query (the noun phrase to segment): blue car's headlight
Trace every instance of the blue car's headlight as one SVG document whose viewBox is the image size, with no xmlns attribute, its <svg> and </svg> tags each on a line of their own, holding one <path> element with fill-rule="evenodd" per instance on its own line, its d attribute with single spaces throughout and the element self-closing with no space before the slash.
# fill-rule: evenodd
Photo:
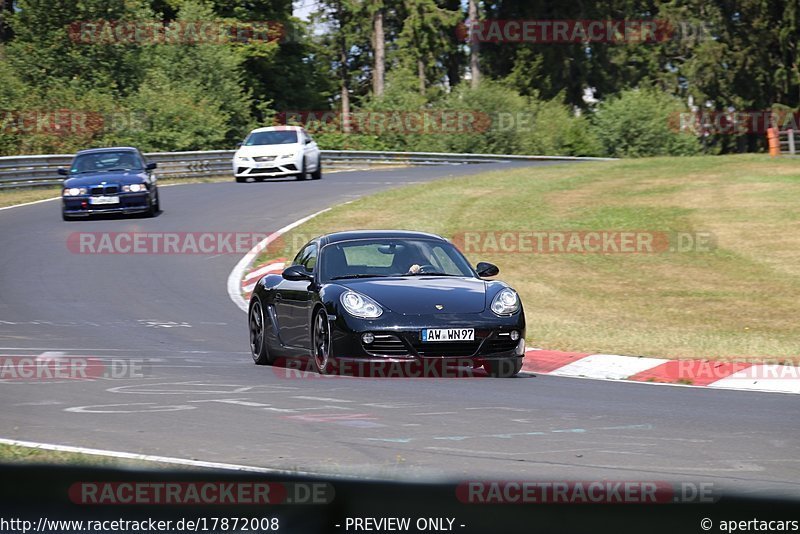
<svg viewBox="0 0 800 534">
<path fill-rule="evenodd" d="M 63 191 L 63 196 L 78 196 L 87 194 L 87 189 L 85 188 L 78 188 L 72 187 L 74 188 L 65 188 Z"/>
<path fill-rule="evenodd" d="M 512 289 L 508 288 L 504 288 L 496 294 L 493 299 L 490 307 L 493 313 L 503 316 L 507 315 L 511 315 L 520 310 L 520 300 L 518 294 Z"/>
<path fill-rule="evenodd" d="M 143 192 L 147 191 L 147 188 L 145 184 L 131 184 L 129 185 L 124 185 L 123 188 L 123 192 L 131 192 L 135 193 L 139 192 Z"/>
<path fill-rule="evenodd" d="M 371 298 L 351 290 L 349 290 L 341 294 L 340 301 L 345 310 L 351 315 L 360 318 L 373 319 L 379 317 L 383 311 L 380 305 Z"/>
</svg>

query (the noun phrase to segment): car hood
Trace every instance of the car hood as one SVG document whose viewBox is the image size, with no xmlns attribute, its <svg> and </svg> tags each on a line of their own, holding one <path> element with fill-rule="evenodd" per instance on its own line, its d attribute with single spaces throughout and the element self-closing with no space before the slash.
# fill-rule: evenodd
<svg viewBox="0 0 800 534">
<path fill-rule="evenodd" d="M 483 280 L 473 278 L 416 276 L 410 277 L 383 279 L 361 279 L 336 282 L 343 286 L 371 297 L 383 306 L 397 313 L 409 315 L 456 313 L 479 313 L 485 310 L 486 302 L 486 286 Z M 437 305 L 443 307 L 438 310 Z"/>
<path fill-rule="evenodd" d="M 79 174 L 72 177 L 68 177 L 64 182 L 63 186 L 67 188 L 74 187 L 85 187 L 99 184 L 103 182 L 110 184 L 124 184 L 143 183 L 146 178 L 146 173 L 138 171 L 132 171 L 128 172 L 107 172 Z"/>
<path fill-rule="evenodd" d="M 275 156 L 282 156 L 296 154 L 300 149 L 301 144 L 297 143 L 292 144 L 270 145 L 264 145 L 244 146 L 240 147 L 236 153 L 236 157 L 252 157 Z"/>
</svg>

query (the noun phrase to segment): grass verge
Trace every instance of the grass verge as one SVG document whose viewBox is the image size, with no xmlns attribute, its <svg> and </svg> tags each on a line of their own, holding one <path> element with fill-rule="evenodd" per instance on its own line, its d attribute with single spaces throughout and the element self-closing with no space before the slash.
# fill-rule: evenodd
<svg viewBox="0 0 800 534">
<path fill-rule="evenodd" d="M 430 231 L 463 243 L 463 236 L 502 232 L 624 231 L 666 233 L 674 244 L 675 234 L 711 236 L 713 246 L 688 250 L 633 253 L 547 253 L 508 251 L 485 240 L 465 251 L 471 261 L 488 260 L 500 266 L 501 277 L 520 291 L 526 308 L 529 345 L 552 349 L 598 353 L 604 352 L 678 358 L 755 359 L 777 363 L 800 363 L 800 229 L 800 164 L 795 160 L 746 155 L 721 157 L 659 158 L 552 166 L 495 172 L 390 190 L 337 207 L 297 228 L 255 261 L 261 262 L 278 257 L 290 257 L 309 237 L 337 230 L 391 228 Z"/>
<path fill-rule="evenodd" d="M 0 444 L 0 464 L 19 463 L 68 465 L 82 465 L 102 467 L 150 469 L 188 469 L 188 467 L 179 465 L 120 458 L 80 453 L 55 451 L 32 447 L 14 445 Z"/>
</svg>

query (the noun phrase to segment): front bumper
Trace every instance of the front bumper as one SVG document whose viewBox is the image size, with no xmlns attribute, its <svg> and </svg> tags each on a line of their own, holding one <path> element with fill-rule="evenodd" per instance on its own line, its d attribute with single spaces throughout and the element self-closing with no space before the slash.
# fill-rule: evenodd
<svg viewBox="0 0 800 534">
<path fill-rule="evenodd" d="M 63 211 L 65 215 L 74 216 L 88 216 L 98 214 L 131 214 L 145 212 L 150 208 L 150 192 L 142 193 L 124 193 L 116 195 L 119 199 L 119 204 L 103 204 L 97 205 L 91 204 L 91 196 L 87 195 L 83 196 L 62 197 L 62 201 Z"/>
<path fill-rule="evenodd" d="M 233 170 L 235 177 L 240 178 L 250 177 L 255 178 L 281 177 L 286 176 L 293 176 L 302 171 L 302 156 L 289 158 L 277 158 L 271 161 L 256 162 L 251 159 L 247 162 L 234 159 Z"/>
<path fill-rule="evenodd" d="M 471 362 L 476 366 L 482 365 L 485 360 L 524 358 L 525 346 L 525 322 L 523 312 L 510 317 L 498 317 L 489 312 L 480 314 L 445 314 L 410 317 L 394 314 L 374 320 L 359 319 L 341 315 L 331 321 L 331 353 L 336 359 L 381 362 L 400 362 L 434 360 L 449 360 L 463 362 Z M 421 331 L 426 328 L 473 328 L 475 332 L 475 341 L 422 342 Z M 372 333 L 376 340 L 366 345 L 362 340 L 362 335 L 367 332 Z M 511 340 L 511 331 L 518 331 L 519 339 Z"/>
</svg>

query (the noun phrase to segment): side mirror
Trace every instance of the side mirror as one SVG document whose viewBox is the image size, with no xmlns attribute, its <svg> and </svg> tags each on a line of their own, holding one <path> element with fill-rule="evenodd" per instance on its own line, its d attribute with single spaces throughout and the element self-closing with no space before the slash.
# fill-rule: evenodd
<svg viewBox="0 0 800 534">
<path fill-rule="evenodd" d="M 63 168 L 58 168 L 57 171 L 58 175 L 63 176 L 68 176 L 69 174 L 68 170 Z"/>
<path fill-rule="evenodd" d="M 238 142 L 237 144 L 237 148 L 242 148 L 240 147 L 244 146 L 244 143 L 243 142 Z"/>
<path fill-rule="evenodd" d="M 282 273 L 282 277 L 287 280 L 294 281 L 313 281 L 313 274 L 307 271 L 304 266 L 300 265 L 294 265 L 285 269 Z"/>
<path fill-rule="evenodd" d="M 495 276 L 499 274 L 499 268 L 495 265 L 491 263 L 485 262 L 481 262 L 477 264 L 476 269 L 477 274 L 481 277 L 491 277 Z"/>
<path fill-rule="evenodd" d="M 154 162 L 150 163 L 149 162 L 146 166 L 146 170 L 150 171 L 151 170 L 155 170 L 158 166 L 158 164 Z"/>
<path fill-rule="evenodd" d="M 309 144 L 312 143 L 312 139 L 310 138 L 306 138 L 305 140 L 305 144 Z"/>
</svg>

